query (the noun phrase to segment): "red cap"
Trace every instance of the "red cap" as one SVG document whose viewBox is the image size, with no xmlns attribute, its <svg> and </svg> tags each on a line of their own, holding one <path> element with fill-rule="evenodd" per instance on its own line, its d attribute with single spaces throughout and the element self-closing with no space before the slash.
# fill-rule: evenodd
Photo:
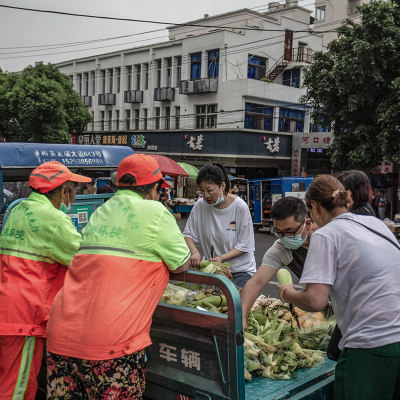
<svg viewBox="0 0 400 400">
<path fill-rule="evenodd" d="M 28 185 L 33 188 L 40 190 L 41 193 L 46 193 L 58 187 L 64 183 L 68 181 L 77 182 L 91 182 L 92 179 L 81 175 L 75 174 L 71 171 L 64 165 L 56 161 L 50 161 L 42 164 L 33 170 L 29 178 Z"/>
<path fill-rule="evenodd" d="M 155 158 L 149 155 L 143 154 L 133 154 L 123 159 L 120 163 L 118 167 L 117 174 L 117 182 L 118 186 L 138 186 L 147 185 L 162 180 L 164 181 L 163 186 L 166 184 L 166 187 L 170 187 L 166 181 L 164 180 L 158 163 Z M 120 183 L 120 179 L 126 174 L 129 174 L 135 177 L 136 183 L 132 185 L 124 183 Z"/>
</svg>

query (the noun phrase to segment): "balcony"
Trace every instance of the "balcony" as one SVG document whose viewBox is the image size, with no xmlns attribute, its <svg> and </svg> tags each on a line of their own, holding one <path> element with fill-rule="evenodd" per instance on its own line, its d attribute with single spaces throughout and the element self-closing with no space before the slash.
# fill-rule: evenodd
<svg viewBox="0 0 400 400">
<path fill-rule="evenodd" d="M 93 106 L 92 105 L 92 96 L 81 96 L 81 99 L 84 105 L 84 106 L 89 107 Z"/>
<path fill-rule="evenodd" d="M 154 91 L 154 101 L 158 101 L 165 102 L 174 101 L 175 95 L 175 88 L 172 88 L 169 87 L 165 88 L 155 88 Z"/>
<path fill-rule="evenodd" d="M 143 91 L 139 90 L 130 90 L 124 92 L 124 103 L 142 103 L 143 101 Z"/>
<path fill-rule="evenodd" d="M 98 105 L 115 105 L 116 103 L 116 94 L 106 93 L 104 94 L 99 94 L 98 97 Z"/>
<path fill-rule="evenodd" d="M 217 93 L 218 87 L 218 78 L 203 78 L 205 79 L 188 80 L 180 82 L 179 92 L 180 94 L 193 95 L 211 93 Z"/>
</svg>

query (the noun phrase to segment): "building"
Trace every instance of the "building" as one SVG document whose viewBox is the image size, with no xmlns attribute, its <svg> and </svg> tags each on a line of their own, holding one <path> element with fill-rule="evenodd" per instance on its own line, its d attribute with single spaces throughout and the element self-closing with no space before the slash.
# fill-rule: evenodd
<svg viewBox="0 0 400 400">
<path fill-rule="evenodd" d="M 328 31 L 324 33 L 324 45 L 327 46 L 329 42 L 337 38 L 337 34 L 335 31 L 346 19 L 350 19 L 357 23 L 361 22 L 360 15 L 357 9 L 357 7 L 364 3 L 370 2 L 370 0 L 337 0 L 333 1 L 327 0 L 315 0 L 315 14 L 314 27 L 316 31 Z"/>
<path fill-rule="evenodd" d="M 212 162 L 222 162 L 231 172 L 248 178 L 293 175 L 300 175 L 302 167 L 310 174 L 317 167 L 319 172 L 329 170 L 329 163 L 326 159 L 322 165 L 319 158 L 332 139 L 329 132 L 325 132 L 310 122 L 310 109 L 299 102 L 302 94 L 303 68 L 311 63 L 313 52 L 323 50 L 323 37 L 310 30 L 310 10 L 300 7 L 295 0 L 286 0 L 286 4 L 270 3 L 268 11 L 264 13 L 243 9 L 214 16 L 205 15 L 201 19 L 182 25 L 168 27 L 169 40 L 165 42 L 73 60 L 57 64 L 61 72 L 69 76 L 94 120 L 87 128 L 87 132 L 75 138 L 78 143 L 95 144 L 130 144 L 136 151 L 146 153 L 155 152 L 199 166 Z"/>
</svg>

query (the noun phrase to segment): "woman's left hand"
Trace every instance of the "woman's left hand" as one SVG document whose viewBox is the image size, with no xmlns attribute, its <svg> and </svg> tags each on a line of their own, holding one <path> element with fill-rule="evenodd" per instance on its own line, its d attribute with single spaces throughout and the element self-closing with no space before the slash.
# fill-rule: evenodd
<svg viewBox="0 0 400 400">
<path fill-rule="evenodd" d="M 277 288 L 279 291 L 280 298 L 283 302 L 290 303 L 290 296 L 291 294 L 297 292 L 295 291 L 293 283 L 292 284 L 284 285 L 277 285 Z"/>
</svg>

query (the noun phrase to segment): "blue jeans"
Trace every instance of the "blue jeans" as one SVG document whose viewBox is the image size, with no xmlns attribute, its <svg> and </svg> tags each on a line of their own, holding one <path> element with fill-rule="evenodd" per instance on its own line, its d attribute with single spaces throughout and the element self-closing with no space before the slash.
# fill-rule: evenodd
<svg viewBox="0 0 400 400">
<path fill-rule="evenodd" d="M 233 281 L 234 284 L 239 288 L 243 288 L 249 279 L 253 278 L 251 277 L 253 276 L 246 272 L 238 272 L 236 273 L 232 273 Z"/>
</svg>

